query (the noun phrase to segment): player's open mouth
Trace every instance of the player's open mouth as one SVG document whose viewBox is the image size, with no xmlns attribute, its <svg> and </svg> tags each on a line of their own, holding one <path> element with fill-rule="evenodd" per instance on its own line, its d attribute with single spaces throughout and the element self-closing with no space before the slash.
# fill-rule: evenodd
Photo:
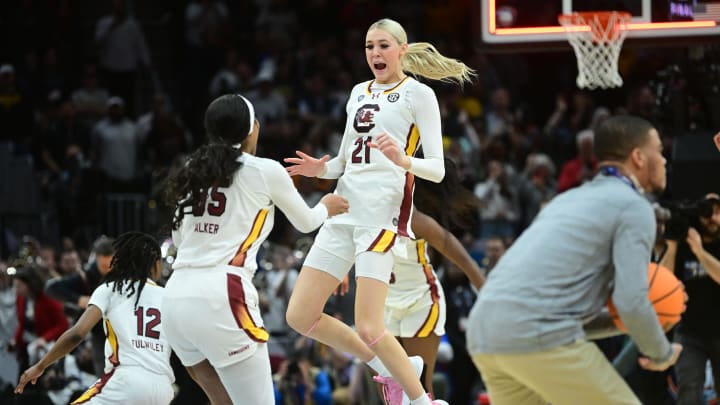
<svg viewBox="0 0 720 405">
<path fill-rule="evenodd" d="M 376 70 L 381 70 L 385 69 L 387 65 L 384 63 L 374 63 L 374 65 L 373 65 Z"/>
</svg>

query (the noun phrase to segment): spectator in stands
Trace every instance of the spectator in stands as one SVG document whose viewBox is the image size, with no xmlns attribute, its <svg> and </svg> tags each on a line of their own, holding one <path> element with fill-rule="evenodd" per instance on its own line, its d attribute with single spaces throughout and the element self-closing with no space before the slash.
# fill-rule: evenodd
<svg viewBox="0 0 720 405">
<path fill-rule="evenodd" d="M 557 187 L 557 183 L 555 179 L 555 167 L 551 159 L 546 154 L 530 154 L 527 159 L 526 169 L 519 181 L 518 192 L 518 198 L 522 216 L 521 223 L 523 229 L 529 226 L 539 212 L 543 203 L 549 200 L 556 194 Z"/>
<path fill-rule="evenodd" d="M 53 279 L 48 282 L 45 289 L 49 296 L 62 302 L 69 307 L 80 313 L 86 309 L 92 293 L 109 271 L 114 250 L 112 244 L 114 239 L 102 236 L 94 242 L 90 261 L 84 270 Z M 92 330 L 92 339 L 93 363 L 95 374 L 100 378 L 104 373 L 104 350 L 105 334 L 101 323 L 97 323 Z"/>
<path fill-rule="evenodd" d="M 594 135 L 592 130 L 586 129 L 577 134 L 576 140 L 578 151 L 576 158 L 565 163 L 562 168 L 558 181 L 558 192 L 560 193 L 575 187 L 577 187 L 593 178 L 597 170 L 597 161 L 594 155 L 593 148 L 593 139 Z"/>
<path fill-rule="evenodd" d="M 64 250 L 60 255 L 59 267 L 59 272 L 62 276 L 73 275 L 78 274 L 82 272 L 82 261 L 79 255 L 78 251 L 73 248 Z"/>
<path fill-rule="evenodd" d="M 138 187 L 136 183 L 139 164 L 138 150 L 144 139 L 140 138 L 135 123 L 125 116 L 125 103 L 121 97 L 111 97 L 108 101 L 108 116 L 96 124 L 92 133 L 93 153 L 93 160 L 106 180 L 104 186 L 106 191 L 115 192 L 128 192 L 137 191 Z"/>
<path fill-rule="evenodd" d="M 208 89 L 209 99 L 214 99 L 224 94 L 234 93 L 238 93 L 250 84 L 254 75 L 250 66 L 246 60 L 240 57 L 239 52 L 233 48 L 225 52 L 225 65 L 215 74 L 210 82 Z"/>
<path fill-rule="evenodd" d="M 52 278 L 60 276 L 58 265 L 58 258 L 57 253 L 54 247 L 50 245 L 42 245 L 39 250 L 37 259 L 40 266 L 40 270 L 42 278 L 46 281 Z"/>
<path fill-rule="evenodd" d="M 151 59 L 147 45 L 139 24 L 133 17 L 128 14 L 126 0 L 112 0 L 112 13 L 101 17 L 97 23 L 95 31 L 95 40 L 99 55 L 99 62 L 105 78 L 104 82 L 111 94 L 118 95 L 129 105 L 127 109 L 131 114 L 135 113 L 134 107 L 136 83 L 139 72 L 142 67 L 150 67 Z"/>
<path fill-rule="evenodd" d="M 477 184 L 474 190 L 475 195 L 481 200 L 480 216 L 481 220 L 481 238 L 497 235 L 503 237 L 512 237 L 516 234 L 514 228 L 519 216 L 519 212 L 517 200 L 517 190 L 509 179 L 508 169 L 499 161 L 493 160 L 488 163 L 488 176 L 486 180 Z"/>
<path fill-rule="evenodd" d="M 507 249 L 506 241 L 502 238 L 497 236 L 491 236 L 485 240 L 484 256 L 480 262 L 480 266 L 483 271 L 485 276 L 487 277 L 489 273 L 495 266 Z"/>
<path fill-rule="evenodd" d="M 16 294 L 11 276 L 7 273 L 8 267 L 6 262 L 0 262 L 0 351 L 3 351 L 14 335 L 17 326 L 16 303 Z"/>
<path fill-rule="evenodd" d="M 265 272 L 265 287 L 258 290 L 260 305 L 265 328 L 269 333 L 271 338 L 268 342 L 268 350 L 273 368 L 288 357 L 292 352 L 293 343 L 297 335 L 289 326 L 285 320 L 285 315 L 289 298 L 298 275 L 298 264 L 290 248 L 282 245 L 274 245 L 270 250 L 271 269 Z"/>
<path fill-rule="evenodd" d="M 153 171 L 168 169 L 176 158 L 182 154 L 188 152 L 192 144 L 192 136 L 186 128 L 180 117 L 176 114 L 170 101 L 165 94 L 158 93 L 154 96 L 151 110 L 140 117 L 136 124 L 138 140 L 143 140 L 146 147 L 142 148 L 147 156 L 143 156 L 148 160 Z"/>
<path fill-rule="evenodd" d="M 266 125 L 266 128 L 270 128 L 273 124 L 277 125 L 282 120 L 286 118 L 288 110 L 286 97 L 278 91 L 273 85 L 275 67 L 271 64 L 266 64 L 258 73 L 256 77 L 257 88 L 247 93 L 247 98 L 252 102 L 255 107 L 255 112 L 262 125 Z"/>
<path fill-rule="evenodd" d="M 9 64 L 2 64 L 0 67 L 0 129 L 0 143 L 11 143 L 17 154 L 25 154 L 30 152 L 30 136 L 33 123 L 33 119 L 32 106 L 27 97 L 19 91 L 16 83 L 15 68 Z"/>
<path fill-rule="evenodd" d="M 330 378 L 324 370 L 312 362 L 308 352 L 304 349 L 300 349 L 281 365 L 278 373 L 274 376 L 275 400 L 276 404 L 286 405 L 301 404 L 330 405 L 333 403 L 332 398 L 332 386 Z"/>
<path fill-rule="evenodd" d="M 55 341 L 69 326 L 68 320 L 64 314 L 62 304 L 46 295 L 43 290 L 43 282 L 35 267 L 28 266 L 18 270 L 15 276 L 14 283 L 16 294 L 16 302 L 18 325 L 16 329 L 12 344 L 16 352 L 21 369 L 27 368 L 28 364 L 36 362 L 47 348 L 48 344 Z"/>
<path fill-rule="evenodd" d="M 83 69 L 82 83 L 80 87 L 72 92 L 71 97 L 77 116 L 78 129 L 82 132 L 84 137 L 89 140 L 89 134 L 96 123 L 102 119 L 105 114 L 107 107 L 107 102 L 110 96 L 108 91 L 103 87 L 99 85 L 97 67 L 92 64 L 86 64 Z M 82 146 L 85 151 L 89 150 L 90 144 L 86 141 Z"/>
<path fill-rule="evenodd" d="M 493 137 L 504 133 L 511 132 L 515 119 L 511 110 L 512 104 L 510 93 L 507 88 L 501 87 L 494 90 L 491 95 L 489 108 L 486 112 L 486 123 L 485 128 L 488 136 Z"/>
</svg>

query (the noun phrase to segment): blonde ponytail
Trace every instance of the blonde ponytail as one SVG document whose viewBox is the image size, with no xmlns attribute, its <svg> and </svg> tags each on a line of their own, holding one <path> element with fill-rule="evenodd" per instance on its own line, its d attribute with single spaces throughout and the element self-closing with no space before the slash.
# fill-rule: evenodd
<svg viewBox="0 0 720 405">
<path fill-rule="evenodd" d="M 417 76 L 421 76 L 429 79 L 450 82 L 456 82 L 462 86 L 466 82 L 471 82 L 473 77 L 476 75 L 475 71 L 460 61 L 446 57 L 439 53 L 432 44 L 423 42 L 408 44 L 408 49 L 401 59 L 402 67 L 403 71 Z M 401 45 L 408 43 L 407 39 L 407 35 L 403 27 L 398 22 L 385 18 L 374 23 L 369 27 L 368 31 L 375 29 L 381 29 L 386 31 L 392 35 L 397 41 Z"/>
<path fill-rule="evenodd" d="M 435 80 L 450 82 L 456 82 L 462 86 L 466 82 L 471 82 L 476 73 L 461 61 L 446 57 L 439 52 L 432 44 L 424 42 L 408 44 L 407 52 L 403 56 L 401 60 L 403 71 L 420 76 Z"/>
</svg>

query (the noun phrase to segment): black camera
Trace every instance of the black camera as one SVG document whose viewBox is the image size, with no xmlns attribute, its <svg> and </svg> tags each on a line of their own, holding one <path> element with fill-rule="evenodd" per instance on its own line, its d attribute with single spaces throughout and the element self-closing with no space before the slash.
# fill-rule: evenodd
<svg viewBox="0 0 720 405">
<path fill-rule="evenodd" d="M 699 218 L 708 218 L 712 216 L 713 212 L 713 206 L 719 200 L 702 198 L 704 199 L 692 201 L 684 201 L 675 203 L 671 203 L 666 206 L 670 211 L 670 218 L 666 224 L 664 237 L 670 240 L 683 241 L 687 238 L 688 229 L 691 227 L 698 229 L 700 224 Z"/>
</svg>

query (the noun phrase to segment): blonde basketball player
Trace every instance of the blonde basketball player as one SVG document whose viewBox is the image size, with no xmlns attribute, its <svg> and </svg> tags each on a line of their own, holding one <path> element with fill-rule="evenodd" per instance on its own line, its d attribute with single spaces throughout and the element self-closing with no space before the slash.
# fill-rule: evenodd
<svg viewBox="0 0 720 405">
<path fill-rule="evenodd" d="M 425 43 L 408 44 L 406 33 L 400 24 L 392 20 L 383 19 L 371 25 L 366 35 L 366 59 L 375 79 L 356 85 L 352 90 L 346 107 L 347 115 L 346 127 L 338 156 L 330 160 L 327 155 L 319 160 L 297 151 L 298 157 L 284 160 L 295 165 L 288 168 L 289 174 L 338 179 L 336 193 L 348 198 L 351 208 L 350 213 L 333 218 L 322 227 L 307 257 L 290 299 L 287 315 L 288 323 L 298 332 L 353 355 L 364 361 L 382 376 L 393 377 L 386 380 L 386 399 L 393 405 L 402 403 L 402 391 L 406 391 L 413 404 L 431 404 L 419 380 L 419 370 L 413 366 L 397 340 L 385 328 L 383 314 L 388 285 L 393 264 L 393 252 L 403 255 L 403 245 L 397 236 L 411 236 L 412 193 L 415 176 L 437 182 L 442 180 L 444 173 L 440 115 L 437 99 L 432 89 L 409 76 L 405 72 L 432 79 L 468 82 L 473 72 L 462 63 L 442 56 L 432 45 Z M 323 314 L 324 304 L 354 263 L 357 277 L 355 331 L 335 318 Z M 412 157 L 422 143 L 424 159 Z"/>
<path fill-rule="evenodd" d="M 149 235 L 138 232 L 130 232 L 119 236 L 113 244 L 115 249 L 110 271 L 105 277 L 104 283 L 97 287 L 90 298 L 87 308 L 76 324 L 62 335 L 42 359 L 23 373 L 15 391 L 21 394 L 29 381 L 34 385 L 46 368 L 67 354 L 78 345 L 97 322 L 103 320 L 107 339 L 105 347 L 106 358 L 105 375 L 71 404 L 118 404 L 163 405 L 170 403 L 174 395 L 172 387 L 174 377 L 170 364 L 171 349 L 166 339 L 161 321 L 163 288 L 153 282 L 160 277 L 162 268 L 160 247 L 155 239 Z"/>
<path fill-rule="evenodd" d="M 256 254 L 273 227 L 275 206 L 281 209 L 296 228 L 305 233 L 317 229 L 327 217 L 347 212 L 347 200 L 337 195 L 327 195 L 312 209 L 308 207 L 293 185 L 290 177 L 278 162 L 254 156 L 259 132 L 259 122 L 255 119 L 253 105 L 241 95 L 224 95 L 212 101 L 205 114 L 205 126 L 210 142 L 193 153 L 184 167 L 170 179 L 170 201 L 177 206 L 173 221 L 173 241 L 177 248 L 174 271 L 166 287 L 164 322 L 169 342 L 180 359 L 214 404 L 273 404 L 274 398 L 267 343 L 269 333 L 264 329 L 258 305 L 258 294 L 252 282 L 256 267 Z"/>
</svg>

